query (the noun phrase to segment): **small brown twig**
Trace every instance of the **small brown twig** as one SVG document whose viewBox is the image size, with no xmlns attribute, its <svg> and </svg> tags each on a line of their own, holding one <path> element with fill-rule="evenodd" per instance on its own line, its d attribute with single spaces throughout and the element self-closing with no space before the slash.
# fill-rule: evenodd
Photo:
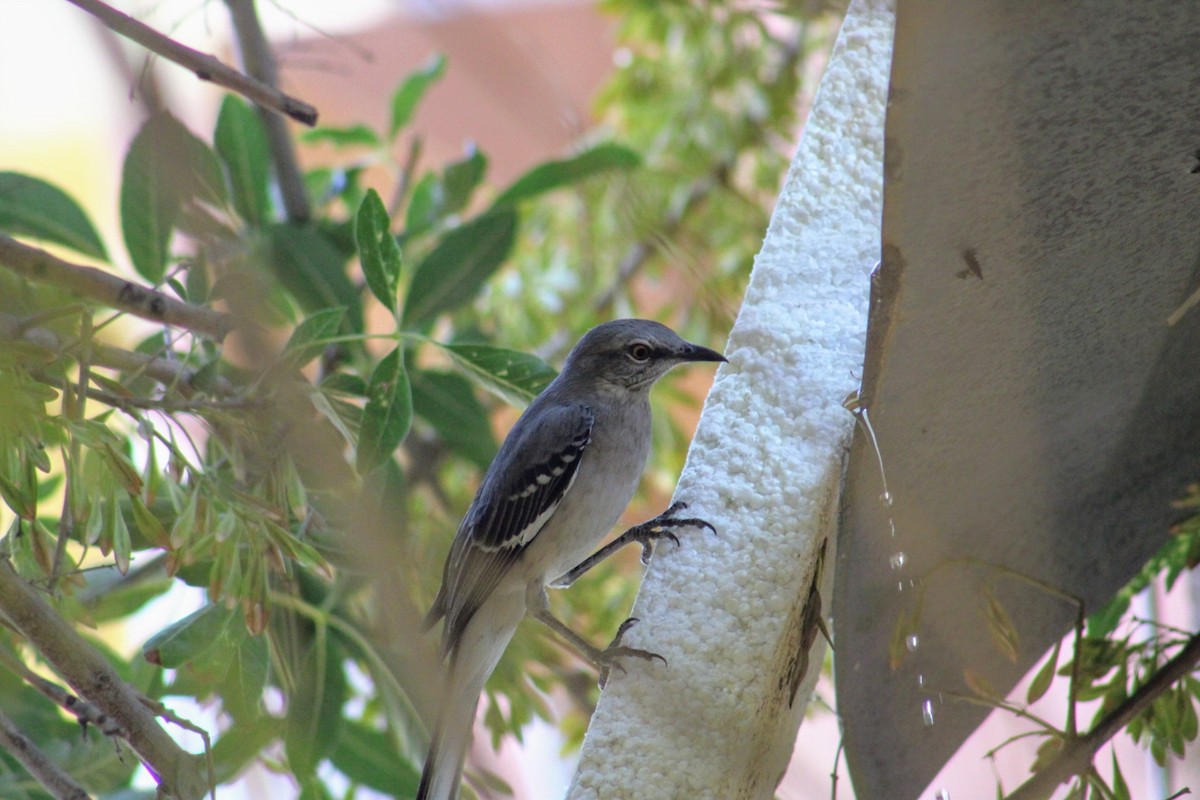
<svg viewBox="0 0 1200 800">
<path fill-rule="evenodd" d="M 230 314 L 190 304 L 173 298 L 152 288 L 128 281 L 100 269 L 65 261 L 44 250 L 24 244 L 6 235 L 0 235 L 0 265 L 33 281 L 51 284 L 74 295 L 89 298 L 106 305 L 158 323 L 180 327 L 221 341 L 235 325 L 234 317 Z"/>
<path fill-rule="evenodd" d="M 89 795 L 76 781 L 34 745 L 32 741 L 22 733 L 0 709 L 0 748 L 16 759 L 56 800 L 89 800 Z"/>
<path fill-rule="evenodd" d="M 318 112 L 312 105 L 286 94 L 269 84 L 246 75 L 228 66 L 215 57 L 186 46 L 162 34 L 136 19 L 97 0 L 68 0 L 73 4 L 100 19 L 107 27 L 162 57 L 190 70 L 200 79 L 214 83 L 242 95 L 259 106 L 287 116 L 309 126 L 316 125 Z"/>
</svg>

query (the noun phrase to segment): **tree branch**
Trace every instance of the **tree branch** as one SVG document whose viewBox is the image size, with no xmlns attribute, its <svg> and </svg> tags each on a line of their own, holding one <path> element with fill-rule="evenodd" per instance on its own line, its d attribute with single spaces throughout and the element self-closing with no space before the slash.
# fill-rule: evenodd
<svg viewBox="0 0 1200 800">
<path fill-rule="evenodd" d="M 263 114 L 262 118 L 267 135 L 277 179 L 288 219 L 294 222 L 305 222 L 311 217 L 311 209 L 306 187 L 296 159 L 292 138 L 284 122 L 276 116 Z M 268 86 L 278 86 L 277 68 L 258 18 L 253 0 L 226 0 L 237 36 L 243 64 L 248 73 Z"/>
<path fill-rule="evenodd" d="M 109 306 L 155 322 L 183 328 L 221 341 L 236 324 L 233 315 L 179 301 L 159 291 L 126 280 L 97 268 L 67 262 L 43 250 L 22 243 L 8 236 L 0 235 L 0 265 L 33 281 L 52 284 L 75 295 L 92 299 Z"/>
<path fill-rule="evenodd" d="M 1200 661 L 1200 633 L 1191 637 L 1181 651 L 1152 675 L 1150 679 L 1098 723 L 1085 736 L 1065 739 L 1063 748 L 1055 758 L 1016 790 L 1007 796 L 1006 800 L 1040 800 L 1051 797 L 1058 786 L 1090 769 L 1095 755 L 1100 748 L 1170 687 L 1194 670 Z"/>
<path fill-rule="evenodd" d="M 261 107 L 283 114 L 309 126 L 315 125 L 319 113 L 312 105 L 283 93 L 272 85 L 244 74 L 226 65 L 213 56 L 190 48 L 160 33 L 143 23 L 97 0 L 67 0 L 78 7 L 94 15 L 112 30 L 166 59 L 174 62 L 192 71 L 199 79 L 212 82 L 244 96 Z"/>
<path fill-rule="evenodd" d="M 0 748 L 18 760 L 33 777 L 57 800 L 89 800 L 89 794 L 69 775 L 43 753 L 19 730 L 7 716 L 0 709 Z"/>
<path fill-rule="evenodd" d="M 78 694 L 114 721 L 129 744 L 158 780 L 160 793 L 178 800 L 200 800 L 208 790 L 202 759 L 181 749 L 163 729 L 135 691 L 123 681 L 110 664 L 23 579 L 14 570 L 7 559 L 0 563 L 0 608 L 16 629 Z"/>
</svg>

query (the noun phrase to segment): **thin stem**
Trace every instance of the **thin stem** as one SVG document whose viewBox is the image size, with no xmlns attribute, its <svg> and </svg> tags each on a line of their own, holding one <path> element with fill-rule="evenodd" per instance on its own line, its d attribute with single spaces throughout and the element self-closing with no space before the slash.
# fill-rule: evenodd
<svg viewBox="0 0 1200 800">
<path fill-rule="evenodd" d="M 50 284 L 77 296 L 85 297 L 154 322 L 180 327 L 221 341 L 236 324 L 232 315 L 177 300 L 152 288 L 140 285 L 99 269 L 66 261 L 38 248 L 24 244 L 6 235 L 0 235 L 0 265 L 33 281 Z"/>
<path fill-rule="evenodd" d="M 226 65 L 213 56 L 188 47 L 158 32 L 138 20 L 119 11 L 98 0 L 67 0 L 75 5 L 100 19 L 108 28 L 164 58 L 190 70 L 201 80 L 209 81 L 238 93 L 260 106 L 290 117 L 308 126 L 314 126 L 317 120 L 317 111 L 312 105 L 283 93 L 270 84 L 246 75 Z"/>
<path fill-rule="evenodd" d="M 53 762 L 24 735 L 0 709 L 0 748 L 19 761 L 32 776 L 57 800 L 89 800 L 89 795 L 74 779 Z"/>
</svg>

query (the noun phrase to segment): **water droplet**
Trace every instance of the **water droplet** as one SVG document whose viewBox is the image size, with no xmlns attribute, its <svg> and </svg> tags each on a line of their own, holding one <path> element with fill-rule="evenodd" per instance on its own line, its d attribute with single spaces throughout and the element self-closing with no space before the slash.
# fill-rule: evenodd
<svg viewBox="0 0 1200 800">
<path fill-rule="evenodd" d="M 932 726 L 934 723 L 934 707 L 931 699 L 925 699 L 922 704 L 922 717 L 923 721 L 926 726 Z"/>
<path fill-rule="evenodd" d="M 935 800 L 950 800 L 950 795 L 949 791 L 943 788 L 939 790 L 935 796 Z"/>
<path fill-rule="evenodd" d="M 906 638 L 905 643 L 906 647 L 909 652 L 915 652 L 919 646 L 919 638 L 917 634 L 909 634 Z"/>
<path fill-rule="evenodd" d="M 897 591 L 902 593 L 904 589 L 904 585 L 902 581 L 899 581 L 897 585 Z"/>
<path fill-rule="evenodd" d="M 918 674 L 917 679 L 917 685 L 920 687 L 924 687 L 926 684 L 926 680 L 924 674 Z"/>
<path fill-rule="evenodd" d="M 887 507 L 892 507 L 893 503 L 893 498 L 890 492 L 885 489 L 880 496 L 880 500 L 883 505 Z"/>
<path fill-rule="evenodd" d="M 900 569 L 906 564 L 906 555 L 903 551 L 899 551 L 890 556 L 890 564 L 893 569 Z"/>
</svg>

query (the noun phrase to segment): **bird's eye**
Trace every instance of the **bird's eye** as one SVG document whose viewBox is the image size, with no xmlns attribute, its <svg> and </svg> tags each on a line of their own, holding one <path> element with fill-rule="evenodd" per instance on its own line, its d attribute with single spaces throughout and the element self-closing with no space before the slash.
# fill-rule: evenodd
<svg viewBox="0 0 1200 800">
<path fill-rule="evenodd" d="M 638 362 L 643 362 L 648 361 L 652 353 L 650 346 L 643 342 L 636 342 L 628 347 L 628 353 L 631 358 Z"/>
</svg>

